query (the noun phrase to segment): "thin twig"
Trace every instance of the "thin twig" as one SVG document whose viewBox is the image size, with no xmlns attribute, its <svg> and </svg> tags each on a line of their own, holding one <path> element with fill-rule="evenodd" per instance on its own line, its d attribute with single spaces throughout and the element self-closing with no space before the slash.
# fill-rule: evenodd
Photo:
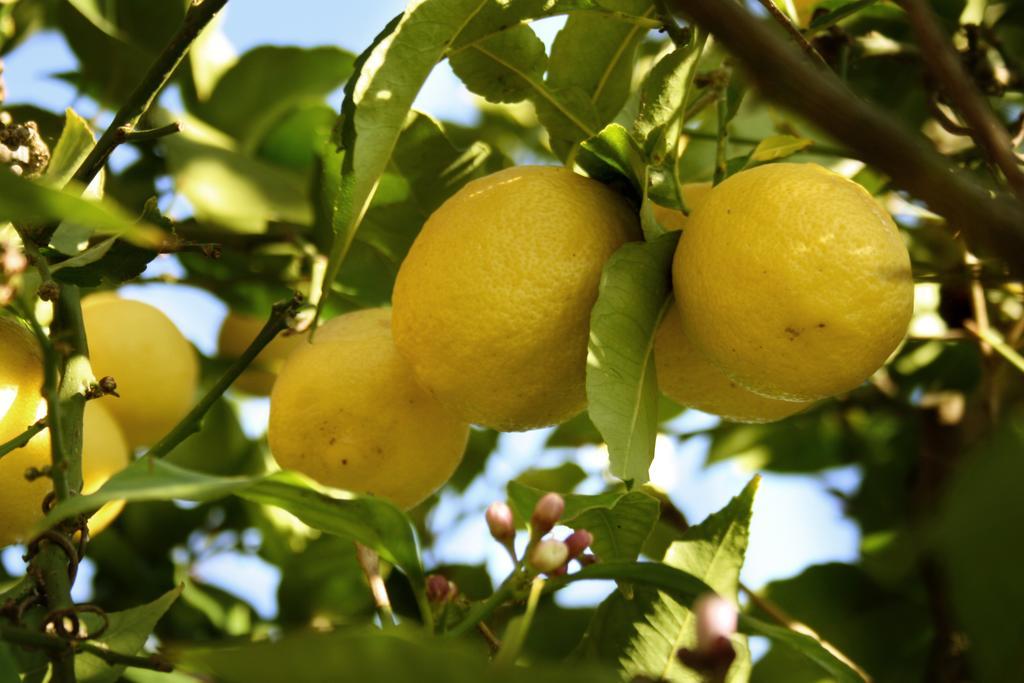
<svg viewBox="0 0 1024 683">
<path fill-rule="evenodd" d="M 98 174 L 117 145 L 126 139 L 122 129 L 133 131 L 138 122 L 155 100 L 157 95 L 167 83 L 198 35 L 224 6 L 228 0 L 204 0 L 200 3 L 191 5 L 179 30 L 172 38 L 139 84 L 129 97 L 76 173 L 74 179 L 85 186 Z"/>
<path fill-rule="evenodd" d="M 0 458 L 1 458 L 13 451 L 23 447 L 28 444 L 35 435 L 47 428 L 46 418 L 45 417 L 30 425 L 24 432 L 4 443 L 0 445 Z"/>
<path fill-rule="evenodd" d="M 822 56 L 783 12 L 775 4 L 772 0 L 759 0 L 760 3 L 779 25 L 781 25 L 806 54 L 817 64 L 825 68 L 829 68 L 827 63 Z"/>
<path fill-rule="evenodd" d="M 445 637 L 457 637 L 467 632 L 485 619 L 496 609 L 503 604 L 525 585 L 524 574 L 517 569 L 504 581 L 492 595 L 482 602 L 475 604 L 463 620 L 454 627 L 445 633 Z"/>
<path fill-rule="evenodd" d="M 182 127 L 180 122 L 175 121 L 167 125 L 153 129 L 141 130 L 136 130 L 129 126 L 123 126 L 118 129 L 118 138 L 119 142 L 138 142 L 154 140 L 180 132 Z"/>
<path fill-rule="evenodd" d="M 1009 133 L 997 118 L 965 70 L 958 56 L 943 34 L 932 10 L 924 0 L 900 0 L 920 46 L 922 58 L 966 122 L 976 143 L 1002 171 L 1011 188 L 1018 198 L 1024 201 L 1024 171 L 1018 166 Z"/>
<path fill-rule="evenodd" d="M 275 304 L 268 321 L 250 344 L 184 418 L 176 425 L 159 441 L 146 452 L 143 457 L 162 458 L 188 437 L 201 429 L 203 418 L 214 404 L 266 346 L 281 332 L 288 328 L 288 323 L 298 310 L 302 299 L 297 294 L 293 299 Z"/>
<path fill-rule="evenodd" d="M 972 320 L 965 320 L 963 324 L 965 329 L 978 339 L 979 341 L 987 343 L 1008 362 L 1019 371 L 1024 372 L 1024 357 L 1019 353 L 996 333 L 991 329 L 980 329 Z"/>
<path fill-rule="evenodd" d="M 692 31 L 688 28 L 680 26 L 673 17 L 670 10 L 667 5 L 665 0 L 654 0 L 654 5 L 657 15 L 660 20 L 663 29 L 672 41 L 676 47 L 684 47 L 688 45 L 692 39 Z"/>
<path fill-rule="evenodd" d="M 380 559 L 378 553 L 358 542 L 355 543 L 357 559 L 370 588 L 383 628 L 393 627 L 397 624 L 383 577 L 380 571 Z"/>
<path fill-rule="evenodd" d="M 1016 274 L 1024 273 L 1024 207 L 1005 195 L 992 196 L 990 191 L 962 173 L 927 144 L 916 132 L 907 129 L 887 112 L 855 95 L 830 71 L 817 68 L 769 27 L 765 26 L 739 3 L 716 0 L 670 0 L 672 5 L 714 34 L 718 41 L 743 63 L 748 73 L 765 96 L 806 117 L 825 132 L 853 150 L 854 156 L 889 175 L 894 185 L 926 203 L 930 209 L 946 218 L 951 230 L 963 233 L 974 252 L 981 255 L 998 254 Z"/>
<path fill-rule="evenodd" d="M 830 156 L 848 159 L 858 159 L 859 157 L 855 151 L 845 150 L 820 145 L 815 142 L 806 149 L 799 153 L 826 156 Z M 696 130 L 684 130 L 682 135 L 694 139 L 716 141 L 718 136 L 714 133 Z M 732 144 L 755 146 L 761 143 L 760 139 L 742 136 L 730 135 L 729 142 Z"/>
<path fill-rule="evenodd" d="M 826 650 L 853 670 L 867 683 L 871 683 L 871 676 L 840 650 L 823 638 L 815 631 L 805 624 L 797 620 L 784 611 L 781 607 L 772 601 L 759 595 L 740 581 L 739 587 L 749 598 L 752 603 L 780 625 L 792 631 L 813 637 Z"/>
<path fill-rule="evenodd" d="M 476 623 L 476 628 L 484 638 L 488 645 L 490 651 L 492 655 L 496 654 L 501 648 L 502 644 L 501 642 L 494 633 L 483 621 Z"/>
</svg>

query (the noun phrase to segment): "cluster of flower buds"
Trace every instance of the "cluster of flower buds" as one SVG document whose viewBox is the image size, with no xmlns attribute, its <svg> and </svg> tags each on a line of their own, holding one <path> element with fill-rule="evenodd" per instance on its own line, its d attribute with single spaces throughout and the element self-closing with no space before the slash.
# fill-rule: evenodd
<svg viewBox="0 0 1024 683">
<path fill-rule="evenodd" d="M 14 124 L 8 112 L 2 112 L 0 116 L 0 164 L 8 166 L 11 172 L 29 177 L 37 176 L 44 171 L 50 160 L 50 150 L 40 134 L 37 124 L 32 121 L 21 124 Z"/>
<path fill-rule="evenodd" d="M 595 560 L 594 556 L 583 553 L 593 542 L 593 535 L 584 529 L 577 530 L 563 540 L 542 538 L 554 528 L 564 514 L 566 501 L 557 493 L 548 493 L 537 502 L 531 515 L 530 524 L 531 533 L 526 558 L 527 565 L 533 572 L 554 575 L 565 574 L 569 561 L 578 560 L 582 563 L 589 563 Z M 496 502 L 487 507 L 486 518 L 491 535 L 508 550 L 514 561 L 518 559 L 514 550 L 515 528 L 513 513 L 506 503 Z"/>
<path fill-rule="evenodd" d="M 426 596 L 431 603 L 440 605 L 453 600 L 458 596 L 459 592 L 457 585 L 440 574 L 432 574 L 426 577 Z"/>
<path fill-rule="evenodd" d="M 736 654 L 730 638 L 737 630 L 737 609 L 732 603 L 714 594 L 706 594 L 698 598 L 692 607 L 696 616 L 697 640 L 696 648 L 692 650 L 684 648 L 677 653 L 679 660 L 686 666 L 704 675 L 706 680 L 716 682 L 720 681 L 724 682 L 729 669 L 735 658 Z"/>
</svg>

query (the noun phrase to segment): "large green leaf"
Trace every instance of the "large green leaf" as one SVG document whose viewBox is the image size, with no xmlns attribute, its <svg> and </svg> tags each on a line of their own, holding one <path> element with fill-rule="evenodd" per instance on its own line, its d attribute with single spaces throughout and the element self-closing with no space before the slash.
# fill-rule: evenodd
<svg viewBox="0 0 1024 683">
<path fill-rule="evenodd" d="M 969 652 L 978 681 L 1011 681 L 1024 679 L 1024 660 L 1021 656 L 1020 643 L 1024 641 L 1024 623 L 1018 616 L 1024 608 L 1024 585 L 1020 580 L 1019 568 L 1024 565 L 1024 548 L 1017 540 L 1024 525 L 1024 506 L 1020 505 L 1020 489 L 1024 476 L 1024 412 L 1018 409 L 1006 413 L 996 430 L 974 449 L 953 482 L 933 530 L 933 536 L 946 566 L 950 598 L 971 645 Z"/>
<path fill-rule="evenodd" d="M 72 109 L 68 108 L 65 113 L 65 124 L 57 144 L 53 149 L 50 161 L 44 174 L 44 182 L 52 187 L 59 189 L 65 186 L 72 178 L 80 165 L 92 149 L 95 142 L 92 130 L 87 121 L 80 116 Z"/>
<path fill-rule="evenodd" d="M 645 150 L 650 156 L 650 161 L 655 165 L 663 163 L 677 146 L 683 120 L 683 110 L 702 50 L 703 41 L 698 42 L 695 35 L 687 47 L 678 47 L 661 58 L 647 76 L 642 87 L 639 111 L 634 123 L 634 130 Z"/>
<path fill-rule="evenodd" d="M 207 122 L 238 139 L 244 150 L 251 151 L 264 137 L 272 125 L 297 105 L 323 101 L 326 96 L 341 86 L 351 74 L 354 66 L 354 56 L 339 47 L 304 48 L 280 46 L 261 46 L 246 52 L 221 76 L 208 99 L 199 106 L 196 113 Z"/>
<path fill-rule="evenodd" d="M 157 623 L 182 593 L 182 587 L 178 586 L 151 603 L 119 612 L 107 614 L 108 626 L 100 637 L 91 642 L 100 645 L 120 654 L 135 655 L 142 649 Z M 92 654 L 82 653 L 75 658 L 75 671 L 77 679 L 83 683 L 112 683 L 118 680 L 125 670 L 125 665 L 112 665 Z M 102 625 L 101 618 L 86 612 L 84 618 L 88 628 L 95 629 Z"/>
<path fill-rule="evenodd" d="M 493 102 L 518 102 L 536 92 L 546 89 L 543 79 L 547 64 L 547 56 L 544 45 L 528 25 L 518 25 L 509 30 L 494 34 L 452 54 L 449 59 L 452 69 L 471 91 Z"/>
<path fill-rule="evenodd" d="M 611 473 L 633 485 L 647 482 L 649 466 L 653 459 L 658 423 L 658 392 L 653 355 L 654 335 L 670 291 L 669 270 L 678 235 L 670 233 L 653 242 L 626 243 L 609 259 L 602 274 L 598 298 L 592 310 L 588 351 L 586 385 L 590 417 L 608 445 Z"/>
<path fill-rule="evenodd" d="M 356 61 L 356 72 L 346 86 L 342 114 L 341 143 L 346 152 L 332 218 L 334 241 L 330 251 L 325 280 L 328 284 L 334 281 L 385 171 L 414 99 L 431 71 L 459 33 L 486 4 L 488 0 L 418 0 L 392 21 Z M 321 298 L 319 304 L 320 309 L 327 298 Z"/>
<path fill-rule="evenodd" d="M 627 17 L 589 13 L 572 14 L 553 42 L 547 80 L 552 90 L 563 95 L 562 99 L 571 109 L 586 112 L 585 116 L 596 124 L 595 130 L 612 120 L 622 107 L 630 92 L 635 50 L 647 31 L 642 23 L 632 21 Z M 565 114 L 547 106 L 538 106 L 538 114 L 551 134 L 553 148 L 564 153 L 571 144 L 591 136 L 594 132 L 575 131 L 564 123 Z M 607 0 L 600 5 L 606 9 L 647 18 L 654 15 L 654 7 L 649 0 Z"/>
<path fill-rule="evenodd" d="M 155 246 L 163 243 L 163 232 L 150 224 L 137 221 L 114 202 L 108 200 L 86 199 L 81 196 L 81 188 L 72 186 L 64 190 L 55 189 L 11 173 L 0 173 L 0 222 L 13 222 L 31 224 L 41 224 L 66 220 L 75 224 L 91 226 L 97 233 L 120 236 L 129 241 L 144 246 Z"/>
<path fill-rule="evenodd" d="M 662 563 L 607 562 L 590 565 L 573 574 L 552 579 L 548 582 L 547 591 L 555 590 L 569 583 L 590 580 L 610 580 L 625 581 L 658 589 L 671 597 L 683 606 L 690 608 L 699 596 L 714 591 L 704 582 L 698 578 Z M 802 656 L 824 668 L 838 683 L 863 683 L 863 679 L 852 669 L 833 655 L 814 638 L 782 627 L 773 625 L 740 613 L 738 630 L 749 635 L 765 636 L 774 643 L 794 650 Z"/>
<path fill-rule="evenodd" d="M 754 499 L 759 479 L 755 479 L 722 510 L 709 516 L 704 522 L 687 530 L 680 539 L 670 546 L 664 559 L 665 564 L 682 570 L 705 581 L 714 591 L 736 603 L 739 577 L 745 554 Z M 661 594 L 653 604 L 645 623 L 637 623 L 637 632 L 630 644 L 623 661 L 625 672 L 631 676 L 646 676 L 684 683 L 701 683 L 700 675 L 682 665 L 676 657 L 677 651 L 682 647 L 693 649 L 696 644 L 696 617 L 694 613 L 667 595 Z M 745 681 L 749 676 L 750 660 L 743 637 L 733 637 L 737 658 L 730 670 L 728 681 Z"/>
<path fill-rule="evenodd" d="M 293 472 L 279 472 L 267 475 L 246 477 L 218 477 L 182 468 L 164 461 L 143 457 L 113 477 L 95 493 L 66 500 L 54 508 L 38 530 L 70 517 L 97 509 L 107 502 L 119 500 L 131 501 L 180 500 L 209 501 L 232 495 L 254 502 L 278 507 L 290 512 L 308 525 L 323 531 L 355 540 L 377 551 L 382 558 L 398 566 L 417 584 L 422 583 L 422 568 L 413 529 L 407 516 L 399 509 L 384 499 L 351 495 L 345 498 L 335 497 L 344 493 L 320 488 L 313 482 Z"/>
<path fill-rule="evenodd" d="M 420 633 L 399 629 L 385 631 L 352 629 L 326 633 L 297 633 L 276 641 L 266 641 L 226 647 L 193 648 L 179 651 L 176 658 L 180 668 L 225 683 L 275 683 L 286 680 L 292 683 L 318 683 L 322 681 L 382 681 L 436 683 L 474 683 L 483 680 L 505 683 L 524 681 L 539 683 L 612 683 L 617 680 L 613 673 L 586 666 L 560 667 L 494 667 L 488 662 L 483 649 L 460 641 L 431 638 Z"/>
</svg>

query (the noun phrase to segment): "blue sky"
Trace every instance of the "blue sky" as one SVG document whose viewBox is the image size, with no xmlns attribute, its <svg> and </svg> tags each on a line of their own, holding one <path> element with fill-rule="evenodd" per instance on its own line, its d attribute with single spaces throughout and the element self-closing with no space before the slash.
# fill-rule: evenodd
<svg viewBox="0 0 1024 683">
<path fill-rule="evenodd" d="M 773 579 L 792 576 L 810 564 L 832 561 L 850 561 L 858 556 L 859 534 L 857 527 L 843 517 L 839 501 L 826 490 L 855 491 L 860 477 L 855 467 L 845 467 L 815 476 L 765 475 L 757 501 L 744 580 L 755 588 Z M 541 452 L 545 431 L 504 436 L 483 477 L 461 497 L 447 494 L 429 522 L 441 537 L 427 563 L 486 561 L 496 579 L 504 575 L 509 561 L 488 538 L 481 511 L 493 500 L 500 498 L 507 480 L 526 468 L 553 465 L 572 458 L 591 474 L 583 487 L 589 492 L 604 485 L 605 456 L 595 449 Z M 366 2 L 319 0 L 236 0 L 228 6 L 223 21 L 223 31 L 239 53 L 260 44 L 339 45 L 358 53 L 386 23 L 405 6 L 401 0 Z M 660 443 L 651 476 L 694 522 L 721 507 L 744 486 L 753 473 L 734 460 L 703 468 L 707 439 L 697 438 L 678 444 L 666 438 Z M 75 68 L 75 59 L 57 34 L 45 33 L 35 36 L 4 60 L 10 102 L 29 102 L 59 111 L 75 102 L 74 89 L 51 75 Z M 226 310 L 223 304 L 201 291 L 160 285 L 125 287 L 124 295 L 153 302 L 166 312 L 203 353 L 213 353 L 217 330 Z M 225 554 L 205 561 L 196 574 L 250 600 L 264 615 L 274 614 L 275 570 L 253 557 Z M 475 119 L 473 100 L 444 64 L 429 80 L 416 106 L 442 119 L 469 123 Z M 267 410 L 266 401 L 246 401 L 240 408 L 244 424 L 252 435 L 262 432 Z M 561 599 L 570 604 L 592 603 L 608 589 L 580 584 Z M 709 417 L 690 412 L 681 418 L 683 429 L 709 424 Z M 174 272 L 177 267 L 172 258 L 162 257 L 153 265 L 154 271 Z M 558 21 L 547 20 L 538 32 L 549 41 L 558 27 Z M 76 103 L 87 116 L 96 112 L 85 103 Z M 3 558 L 10 567 L 16 564 L 13 552 Z M 80 586 L 80 596 L 88 593 L 88 580 Z"/>
</svg>

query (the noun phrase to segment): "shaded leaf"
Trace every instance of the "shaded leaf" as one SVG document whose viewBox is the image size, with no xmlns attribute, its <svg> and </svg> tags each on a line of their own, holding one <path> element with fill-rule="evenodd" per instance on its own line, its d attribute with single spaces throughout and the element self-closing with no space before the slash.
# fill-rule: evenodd
<svg viewBox="0 0 1024 683">
<path fill-rule="evenodd" d="M 578 464 L 568 462 L 554 468 L 527 470 L 516 477 L 514 481 L 529 487 L 545 491 L 561 493 L 569 493 L 586 478 L 586 473 Z"/>
<path fill-rule="evenodd" d="M 92 149 L 95 143 L 92 130 L 88 123 L 72 109 L 68 108 L 65 113 L 65 124 L 57 144 L 54 148 L 50 160 L 43 177 L 46 184 L 58 189 L 64 187 L 71 179 L 78 168 Z"/>
<path fill-rule="evenodd" d="M 320 488 L 310 480 L 292 472 L 279 472 L 262 476 L 240 477 L 218 477 L 181 468 L 164 461 L 144 457 L 118 473 L 95 493 L 66 500 L 52 510 L 40 527 L 51 526 L 63 519 L 96 509 L 109 501 L 191 500 L 205 502 L 233 494 L 253 502 L 280 507 L 314 528 L 358 541 L 378 552 L 382 558 L 400 567 L 415 584 L 422 584 L 422 570 L 413 529 L 404 513 L 388 501 L 378 498 L 354 496 L 346 498 L 333 497 L 330 493 L 343 493 Z"/>
<path fill-rule="evenodd" d="M 813 144 L 812 140 L 789 135 L 776 135 L 761 140 L 750 154 L 750 161 L 760 163 L 782 159 L 808 148 Z"/>
<path fill-rule="evenodd" d="M 543 78 L 547 63 L 547 56 L 544 45 L 528 25 L 518 25 L 513 28 L 480 40 L 450 56 L 449 61 L 453 70 L 470 90 L 492 102 L 517 102 L 523 100 L 539 88 L 545 88 Z"/>
<path fill-rule="evenodd" d="M 634 124 L 634 130 L 641 145 L 654 165 L 661 164 L 677 146 L 682 122 L 682 111 L 703 45 L 703 41 L 698 41 L 694 35 L 689 45 L 682 48 L 677 47 L 658 61 L 647 76 L 641 90 L 640 108 Z"/>
<path fill-rule="evenodd" d="M 588 351 L 586 385 L 590 417 L 608 445 L 611 474 L 633 484 L 645 483 L 653 457 L 658 424 L 658 390 L 653 358 L 654 334 L 670 292 L 669 269 L 679 234 L 669 234 L 653 242 L 624 244 L 609 260 L 603 270 L 598 298 L 592 310 Z"/>
<path fill-rule="evenodd" d="M 178 586 L 152 602 L 141 606 L 118 612 L 107 614 L 108 626 L 101 636 L 91 641 L 120 654 L 134 655 L 140 652 L 158 622 L 182 593 L 183 587 Z M 78 681 L 85 683 L 112 683 L 120 678 L 125 669 L 123 665 L 111 665 L 93 654 L 81 653 L 75 657 L 75 673 Z M 104 622 L 96 615 L 85 612 L 84 619 L 89 630 L 98 630 Z"/>
</svg>

